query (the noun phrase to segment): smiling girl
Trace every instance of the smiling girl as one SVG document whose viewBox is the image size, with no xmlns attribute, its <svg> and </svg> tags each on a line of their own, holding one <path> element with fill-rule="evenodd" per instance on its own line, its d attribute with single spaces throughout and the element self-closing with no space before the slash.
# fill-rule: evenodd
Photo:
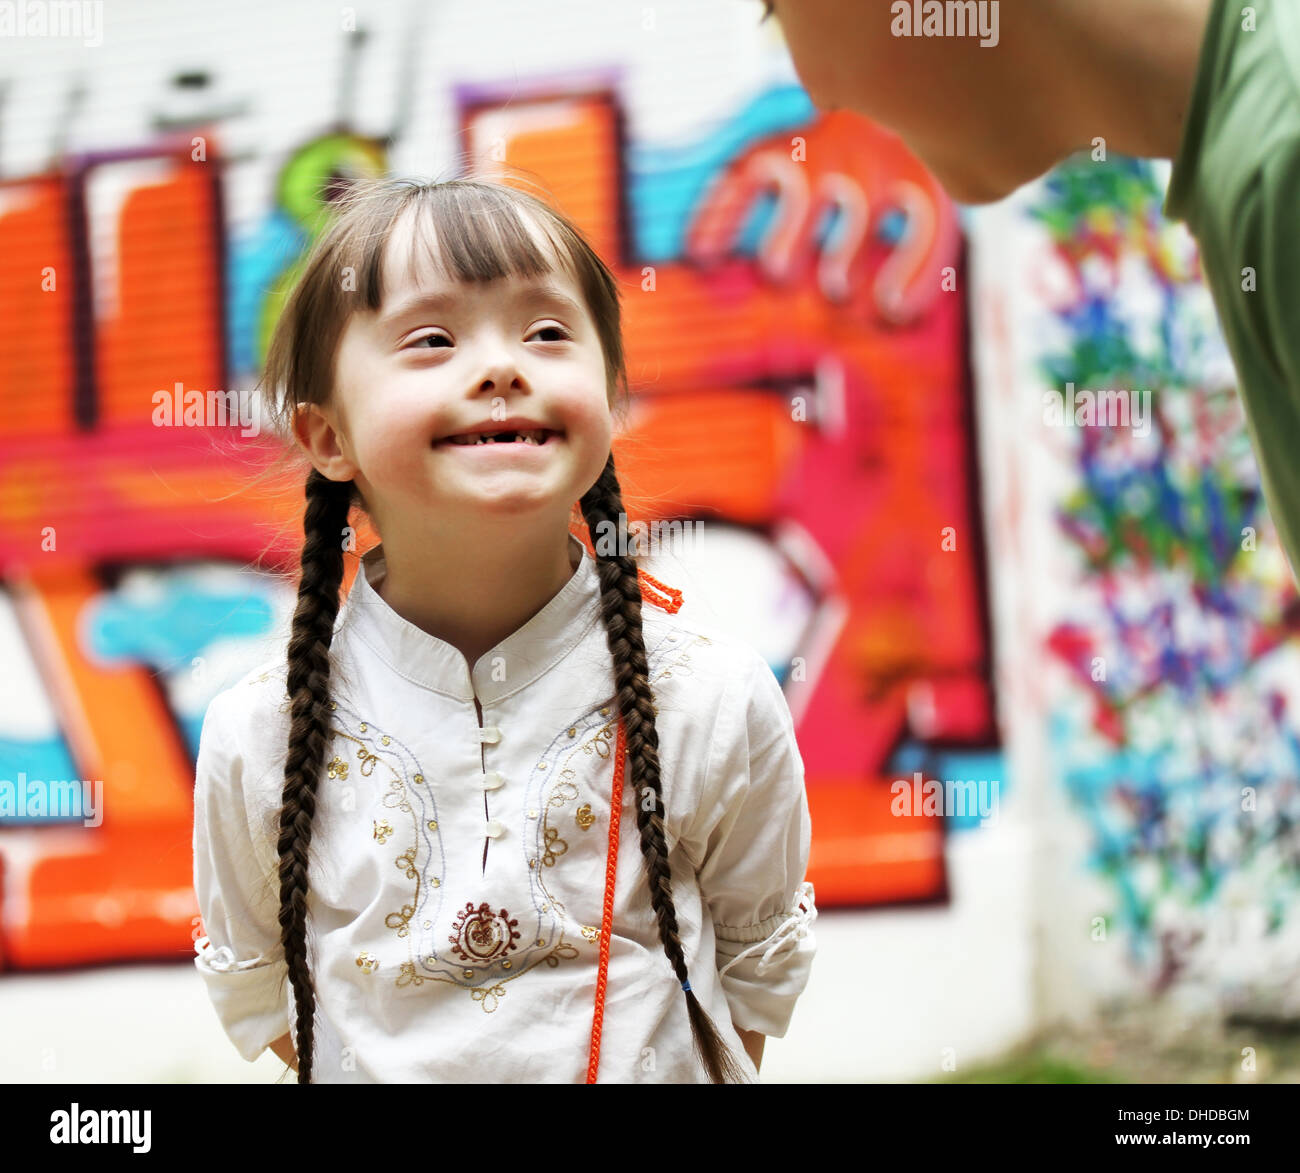
<svg viewBox="0 0 1300 1173">
<path fill-rule="evenodd" d="M 206 932 L 195 959 L 225 1030 L 246 1060 L 273 1046 L 303 1081 L 680 1082 L 755 1081 L 765 1035 L 784 1035 L 815 954 L 813 887 L 804 880 L 811 834 L 802 764 L 788 707 L 772 670 L 748 644 L 677 616 L 682 596 L 638 569 L 636 554 L 604 539 L 628 526 L 611 449 L 615 412 L 628 406 L 617 280 L 576 229 L 546 203 L 504 184 L 467 179 L 433 184 L 371 180 L 350 190 L 310 257 L 275 329 L 262 386 L 268 410 L 309 460 L 298 603 L 285 653 L 213 699 L 205 718 L 195 778 L 195 882 Z M 339 599 L 353 507 L 363 508 L 383 540 L 364 556 L 342 610 Z"/>
</svg>

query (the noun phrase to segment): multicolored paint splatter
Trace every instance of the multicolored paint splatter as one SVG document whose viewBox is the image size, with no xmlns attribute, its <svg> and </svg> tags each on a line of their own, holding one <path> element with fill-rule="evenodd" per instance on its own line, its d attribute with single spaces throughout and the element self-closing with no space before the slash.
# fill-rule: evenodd
<svg viewBox="0 0 1300 1173">
<path fill-rule="evenodd" d="M 1268 521 L 1239 401 L 1220 376 L 1222 348 L 1184 231 L 1160 216 L 1164 190 L 1148 162 L 1116 159 L 1102 166 L 1085 160 L 1053 172 L 1029 215 L 1043 227 L 1059 268 L 1041 332 L 1040 369 L 1043 387 L 1064 394 L 1066 387 L 1145 389 L 1151 396 L 1152 425 L 1146 437 L 1120 425 L 1062 428 L 1049 438 L 1071 478 L 1053 510 L 1074 578 L 1058 602 L 1047 646 L 1074 684 L 1049 715 L 1049 744 L 1069 795 L 1092 835 L 1090 863 L 1114 895 L 1112 907 L 1097 911 L 1124 932 L 1131 962 L 1157 990 L 1198 972 L 1226 995 L 1235 987 L 1220 970 L 1247 955 L 1258 969 L 1240 980 L 1267 981 L 1270 964 L 1294 950 L 1300 926 L 1300 843 L 1292 830 L 1300 814 L 1296 632 L 1300 625 L 1300 604 Z M 1225 939 L 1252 924 L 1253 950 L 1224 948 Z"/>
</svg>

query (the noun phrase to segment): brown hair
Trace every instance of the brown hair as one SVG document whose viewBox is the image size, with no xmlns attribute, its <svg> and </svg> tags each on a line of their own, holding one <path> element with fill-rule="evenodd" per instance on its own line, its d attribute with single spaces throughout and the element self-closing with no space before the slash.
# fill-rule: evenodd
<svg viewBox="0 0 1300 1173">
<path fill-rule="evenodd" d="M 526 228 L 526 220 L 538 225 L 581 288 L 603 350 L 611 406 L 625 408 L 628 397 L 617 280 L 576 227 L 539 198 L 497 181 L 467 178 L 434 183 L 400 179 L 358 180 L 336 200 L 332 218 L 306 259 L 273 331 L 259 388 L 265 409 L 287 437 L 298 405 L 330 401 L 335 353 L 350 313 L 361 306 L 376 312 L 383 302 L 383 254 L 394 226 L 409 209 L 435 240 L 449 274 L 460 282 L 488 282 L 508 277 L 528 278 L 550 272 L 551 262 Z M 354 482 L 331 481 L 314 468 L 307 474 L 301 573 L 288 648 L 287 690 L 292 714 L 279 825 L 281 939 L 297 1011 L 296 1049 L 301 1083 L 311 1082 L 315 993 L 306 950 L 308 859 L 318 783 L 330 742 L 331 643 L 340 602 L 344 540 L 352 505 L 368 509 Z M 600 606 L 616 677 L 618 713 L 624 724 L 633 793 L 654 792 L 654 808 L 635 802 L 646 876 L 664 950 L 685 995 L 695 1049 L 713 1082 L 745 1082 L 748 1078 L 691 989 L 672 897 L 664 825 L 655 713 L 642 632 L 640 586 L 635 555 L 602 554 L 605 543 L 593 543 L 601 592 Z M 612 451 L 600 476 L 578 503 L 591 535 L 603 521 L 616 524 L 624 509 Z"/>
</svg>

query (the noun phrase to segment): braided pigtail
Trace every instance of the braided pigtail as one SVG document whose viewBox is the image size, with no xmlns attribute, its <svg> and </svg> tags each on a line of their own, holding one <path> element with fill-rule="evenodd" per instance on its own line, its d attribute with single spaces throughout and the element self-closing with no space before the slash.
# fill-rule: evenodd
<svg viewBox="0 0 1300 1173">
<path fill-rule="evenodd" d="M 299 1083 L 311 1083 L 315 995 L 307 958 L 306 935 L 309 848 L 316 805 L 316 789 L 329 742 L 330 654 L 343 574 L 343 535 L 355 491 L 354 482 L 334 482 L 313 469 L 307 476 L 301 578 L 288 648 L 287 690 L 291 705 L 291 719 L 280 822 L 279 853 L 281 939 L 297 1011 L 296 1049 Z"/>
<path fill-rule="evenodd" d="M 645 869 L 663 946 L 676 976 L 683 985 L 696 1052 L 714 1083 L 747 1082 L 746 1076 L 689 985 L 687 966 L 677 927 L 664 827 L 657 731 L 642 630 L 641 609 L 642 599 L 635 556 L 600 555 L 596 534 L 601 523 L 616 527 L 624 509 L 612 453 L 599 479 L 579 502 L 593 540 L 601 586 L 601 608 L 615 671 L 618 710 L 626 729 L 626 742 Z M 654 794 L 654 808 L 648 811 L 642 799 L 648 791 Z"/>
</svg>

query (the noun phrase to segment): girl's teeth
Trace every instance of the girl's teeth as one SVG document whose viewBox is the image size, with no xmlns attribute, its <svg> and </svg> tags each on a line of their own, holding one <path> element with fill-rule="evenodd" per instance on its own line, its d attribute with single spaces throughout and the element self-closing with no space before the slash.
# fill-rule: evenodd
<svg viewBox="0 0 1300 1173">
<path fill-rule="evenodd" d="M 471 443 L 476 445 L 500 443 L 515 443 L 519 442 L 536 445 L 542 442 L 544 437 L 537 433 L 527 433 L 515 432 L 517 439 L 512 441 L 508 440 L 499 441 L 486 435 L 479 435 L 474 441 L 456 441 L 462 443 Z"/>
</svg>

